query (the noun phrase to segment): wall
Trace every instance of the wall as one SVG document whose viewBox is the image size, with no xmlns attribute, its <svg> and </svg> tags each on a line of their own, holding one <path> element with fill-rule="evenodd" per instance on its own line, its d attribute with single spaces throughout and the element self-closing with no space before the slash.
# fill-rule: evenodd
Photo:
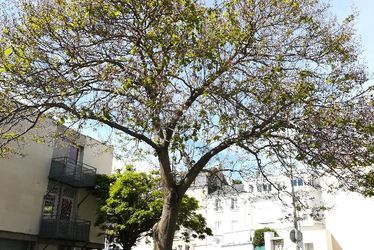
<svg viewBox="0 0 374 250">
<path fill-rule="evenodd" d="M 83 162 L 96 168 L 97 170 L 97 174 L 110 174 L 112 170 L 113 150 L 113 149 L 109 147 L 104 145 L 97 141 L 89 137 L 85 137 L 85 141 L 83 157 Z"/>
<path fill-rule="evenodd" d="M 331 201 L 326 205 L 333 206 L 333 210 L 326 212 L 326 227 L 331 233 L 334 247 L 333 250 L 338 250 L 342 249 L 347 250 L 368 249 L 372 249 L 373 230 L 374 220 L 374 198 L 367 198 L 355 193 L 339 192 L 335 194 L 325 194 L 325 200 Z"/>
<path fill-rule="evenodd" d="M 48 182 L 48 176 L 53 150 L 49 144 L 39 144 L 30 140 L 31 135 L 25 136 L 24 142 L 21 142 L 23 157 L 12 155 L 7 159 L 0 159 L 0 230 L 30 234 L 38 234 L 43 200 L 43 197 L 46 193 Z M 47 131 L 51 132 L 57 129 L 50 124 L 45 124 L 33 131 L 36 135 L 43 130 L 44 134 Z"/>
<path fill-rule="evenodd" d="M 94 167 L 97 169 L 97 174 L 111 174 L 112 168 L 113 150 L 93 139 L 86 136 L 85 141 L 83 157 L 83 161 L 84 163 Z M 87 190 L 81 189 L 78 195 L 78 202 L 85 198 L 78 210 L 78 216 L 83 219 L 91 221 L 90 238 L 90 242 L 100 243 L 104 242 L 104 235 L 98 236 L 101 232 L 98 227 L 94 226 L 96 215 L 96 202 L 95 198 L 91 195 L 87 196 Z"/>
<path fill-rule="evenodd" d="M 98 235 L 103 232 L 97 227 L 94 226 L 96 215 L 96 202 L 95 198 L 91 195 L 87 196 L 87 191 L 83 189 L 79 191 L 78 196 L 78 201 L 82 201 L 84 198 L 84 200 L 79 207 L 78 212 L 78 216 L 79 218 L 91 221 L 90 234 L 90 242 L 99 243 L 103 243 L 104 241 L 104 236 L 102 235 Z"/>
</svg>

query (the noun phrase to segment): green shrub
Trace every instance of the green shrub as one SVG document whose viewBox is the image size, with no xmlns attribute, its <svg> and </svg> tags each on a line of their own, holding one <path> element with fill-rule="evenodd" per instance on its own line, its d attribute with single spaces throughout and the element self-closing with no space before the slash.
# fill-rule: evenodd
<svg viewBox="0 0 374 250">
<path fill-rule="evenodd" d="M 270 228 L 265 227 L 265 228 L 255 230 L 253 239 L 252 244 L 255 246 L 264 246 L 265 244 L 264 237 L 264 233 L 267 232 L 274 232 L 277 237 L 277 234 L 275 230 Z"/>
</svg>

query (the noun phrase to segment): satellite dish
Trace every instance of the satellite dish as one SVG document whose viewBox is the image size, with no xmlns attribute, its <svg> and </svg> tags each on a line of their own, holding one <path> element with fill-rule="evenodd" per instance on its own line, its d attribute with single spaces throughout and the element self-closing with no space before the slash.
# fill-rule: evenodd
<svg viewBox="0 0 374 250">
<path fill-rule="evenodd" d="M 293 243 L 297 243 L 302 242 L 303 238 L 302 232 L 296 229 L 292 229 L 290 232 L 290 238 Z"/>
</svg>

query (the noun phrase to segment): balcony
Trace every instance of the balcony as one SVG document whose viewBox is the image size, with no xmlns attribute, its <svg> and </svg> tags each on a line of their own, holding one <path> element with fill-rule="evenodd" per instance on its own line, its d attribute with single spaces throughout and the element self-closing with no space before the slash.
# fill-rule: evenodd
<svg viewBox="0 0 374 250">
<path fill-rule="evenodd" d="M 45 218 L 42 218 L 40 230 L 40 235 L 39 233 L 40 238 L 66 240 L 87 242 L 89 241 L 90 221 L 80 219 L 68 220 L 61 220 L 55 217 L 49 217 Z"/>
<path fill-rule="evenodd" d="M 59 158 L 53 158 L 51 164 L 49 176 L 50 179 L 64 183 L 76 187 L 94 187 L 96 180 L 96 168 L 80 162 L 73 161 L 66 157 L 61 157 Z"/>
</svg>

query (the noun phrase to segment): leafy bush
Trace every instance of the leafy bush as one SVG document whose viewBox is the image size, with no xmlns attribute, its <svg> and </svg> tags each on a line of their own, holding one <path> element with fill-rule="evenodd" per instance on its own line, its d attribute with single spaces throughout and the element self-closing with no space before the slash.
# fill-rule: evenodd
<svg viewBox="0 0 374 250">
<path fill-rule="evenodd" d="M 273 229 L 265 227 L 266 228 L 258 229 L 254 232 L 254 235 L 252 243 L 255 246 L 263 246 L 265 245 L 264 234 L 266 232 L 274 232 L 277 237 L 277 232 Z"/>
</svg>

